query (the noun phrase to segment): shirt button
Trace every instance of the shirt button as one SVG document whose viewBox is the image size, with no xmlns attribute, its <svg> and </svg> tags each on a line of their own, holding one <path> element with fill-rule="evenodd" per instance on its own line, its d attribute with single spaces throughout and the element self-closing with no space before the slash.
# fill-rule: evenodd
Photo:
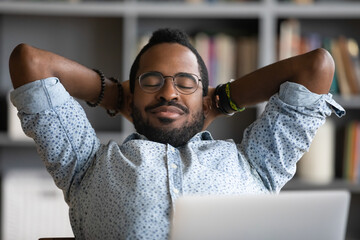
<svg viewBox="0 0 360 240">
<path fill-rule="evenodd" d="M 177 165 L 173 163 L 171 164 L 171 168 L 176 169 L 177 169 Z"/>
<path fill-rule="evenodd" d="M 176 195 L 177 194 L 179 193 L 179 190 L 176 188 L 174 188 L 173 191 Z"/>
</svg>

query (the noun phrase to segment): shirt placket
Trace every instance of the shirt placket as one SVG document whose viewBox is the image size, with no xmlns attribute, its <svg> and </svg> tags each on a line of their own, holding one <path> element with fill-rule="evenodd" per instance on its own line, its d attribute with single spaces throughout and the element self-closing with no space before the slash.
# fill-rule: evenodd
<svg viewBox="0 0 360 240">
<path fill-rule="evenodd" d="M 167 162 L 168 176 L 169 176 L 168 180 L 170 197 L 171 197 L 172 203 L 174 203 L 177 198 L 182 195 L 182 180 L 181 161 L 180 154 L 178 150 L 170 145 L 168 145 L 167 150 Z"/>
</svg>

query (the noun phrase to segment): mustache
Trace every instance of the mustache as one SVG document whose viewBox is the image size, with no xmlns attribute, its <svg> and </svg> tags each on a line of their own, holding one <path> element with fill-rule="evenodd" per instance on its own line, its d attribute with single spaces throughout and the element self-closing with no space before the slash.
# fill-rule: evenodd
<svg viewBox="0 0 360 240">
<path fill-rule="evenodd" d="M 176 107 L 180 109 L 185 113 L 189 113 L 189 111 L 187 107 L 180 104 L 175 101 L 171 100 L 172 101 L 162 101 L 153 105 L 148 105 L 150 106 L 145 107 L 145 111 L 150 111 L 158 107 L 165 106 L 172 106 Z"/>
</svg>

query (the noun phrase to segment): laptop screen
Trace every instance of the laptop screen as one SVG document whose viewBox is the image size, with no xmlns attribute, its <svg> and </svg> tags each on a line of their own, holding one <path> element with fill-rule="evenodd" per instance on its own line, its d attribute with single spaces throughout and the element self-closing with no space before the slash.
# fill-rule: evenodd
<svg viewBox="0 0 360 240">
<path fill-rule="evenodd" d="M 312 239 L 341 240 L 345 239 L 347 219 L 350 202 L 350 194 L 346 191 L 284 191 L 277 195 L 272 194 L 264 195 L 222 196 L 182 196 L 175 203 L 171 226 L 170 239 L 175 240 L 191 239 L 222 240 L 239 239 L 252 240 L 267 239 L 286 240 L 291 239 L 308 240 Z"/>
</svg>

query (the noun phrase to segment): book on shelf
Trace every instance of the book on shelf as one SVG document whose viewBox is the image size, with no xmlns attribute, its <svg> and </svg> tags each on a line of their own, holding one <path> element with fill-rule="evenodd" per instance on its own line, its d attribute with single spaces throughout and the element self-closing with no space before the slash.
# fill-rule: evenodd
<svg viewBox="0 0 360 240">
<path fill-rule="evenodd" d="M 354 69 L 354 76 L 355 74 L 354 84 L 357 91 L 356 94 L 360 94 L 360 61 L 359 46 L 357 41 L 353 38 L 348 38 L 347 43 L 347 48 L 349 55 L 350 59 L 350 63 L 351 63 Z"/>
<path fill-rule="evenodd" d="M 200 32 L 193 37 L 193 44 L 202 58 L 205 64 L 209 71 L 210 63 L 210 53 L 211 55 L 210 48 L 210 37 L 208 34 L 201 32 Z"/>
<path fill-rule="evenodd" d="M 217 86 L 218 84 L 225 83 L 229 81 L 240 77 L 256 69 L 257 67 L 257 56 L 258 42 L 256 37 L 252 36 L 240 36 L 238 37 L 223 33 L 209 34 L 203 32 L 199 32 L 193 36 L 193 40 L 194 46 L 202 57 L 208 69 L 209 75 L 209 85 L 213 87 Z"/>
<path fill-rule="evenodd" d="M 258 42 L 256 37 L 252 36 L 247 36 L 243 37 L 239 37 L 237 40 L 237 57 L 236 62 L 238 67 L 237 68 L 237 76 L 240 77 L 245 75 L 255 70 L 256 70 L 258 63 L 257 64 L 258 54 Z"/>
<path fill-rule="evenodd" d="M 293 0 L 294 3 L 302 5 L 303 4 L 310 4 L 314 3 L 314 0 Z"/>
<path fill-rule="evenodd" d="M 339 93 L 344 96 L 359 95 L 360 93 L 360 61 L 359 55 L 358 44 L 355 39 L 351 38 L 347 38 L 343 36 L 338 36 L 340 37 L 332 39 L 331 49 L 330 52 L 333 56 L 335 63 L 335 71 L 336 79 L 339 89 Z"/>
<path fill-rule="evenodd" d="M 360 90 L 358 84 L 358 80 L 357 80 L 360 76 L 357 76 L 356 70 L 356 66 L 354 60 L 352 56 L 351 55 L 349 45 L 350 39 L 345 38 L 344 36 L 340 36 L 340 37 L 334 40 L 336 44 L 338 44 L 341 55 L 342 56 L 340 56 L 344 66 L 343 72 L 345 73 L 342 74 L 346 76 L 347 77 L 343 80 L 346 81 L 349 87 L 349 91 L 346 95 L 356 95 L 360 93 Z M 355 56 L 354 59 L 358 58 L 358 56 Z M 334 59 L 335 61 L 336 63 L 336 59 Z M 341 79 L 338 80 L 341 81 Z"/>
<path fill-rule="evenodd" d="M 245 2 L 256 2 L 259 0 L 182 0 L 188 3 L 196 4 L 203 3 L 228 3 Z M 160 0 L 162 1 L 164 0 Z"/>
<path fill-rule="evenodd" d="M 216 69 L 215 74 L 216 85 L 219 84 L 225 83 L 237 77 L 236 72 L 236 43 L 234 37 L 223 33 L 218 33 L 214 38 L 214 42 L 213 42 L 215 50 L 215 54 L 214 58 L 215 62 L 214 68 Z"/>
<path fill-rule="evenodd" d="M 305 53 L 320 47 L 327 49 L 334 58 L 335 66 L 335 72 L 332 86 L 331 87 L 331 93 L 335 94 L 339 94 L 343 96 L 360 95 L 360 64 L 359 49 L 357 41 L 353 38 L 346 37 L 341 35 L 335 37 L 321 36 L 317 33 L 301 34 L 301 22 L 296 19 L 289 19 L 281 22 L 280 25 L 279 48 L 279 60 L 300 54 Z"/>
<path fill-rule="evenodd" d="M 289 2 L 300 5 L 309 4 L 313 4 L 314 2 L 314 0 L 289 0 L 286 2 Z"/>
<path fill-rule="evenodd" d="M 300 5 L 309 4 L 313 4 L 315 0 L 279 0 L 279 2 L 286 3 L 291 3 Z"/>
<path fill-rule="evenodd" d="M 338 81 L 338 69 L 336 66 L 335 70 L 332 83 L 330 89 L 330 93 L 334 94 L 338 94 L 340 93 Z M 330 52 L 332 52 L 332 44 L 333 42 L 331 38 L 329 38 L 325 37 L 322 41 L 322 47 L 323 47 Z"/>
<path fill-rule="evenodd" d="M 208 70 L 209 80 L 209 86 L 216 86 L 217 84 L 224 83 L 235 77 L 235 40 L 229 35 L 223 33 L 219 33 L 214 35 L 210 35 L 204 32 L 200 32 L 193 36 L 193 40 L 194 46 L 198 51 L 200 55 L 203 59 Z"/>
<path fill-rule="evenodd" d="M 360 121 L 353 121 L 345 126 L 343 138 L 341 141 L 336 141 L 337 135 L 336 127 L 332 119 L 327 119 L 324 125 L 320 127 L 315 136 L 308 152 L 305 153 L 297 165 L 297 177 L 305 182 L 316 184 L 326 184 L 332 182 L 336 178 L 340 178 L 352 183 L 360 183 Z M 341 154 L 336 156 L 335 149 L 341 149 Z M 343 148 L 336 145 L 340 143 L 343 144 Z M 335 156 L 341 157 L 338 160 Z"/>
<path fill-rule="evenodd" d="M 226 83 L 232 79 L 236 79 L 245 75 L 257 69 L 258 63 L 258 40 L 256 36 L 235 36 L 222 32 L 216 33 L 198 32 L 195 34 L 190 35 L 190 41 L 203 59 L 208 70 L 209 82 L 209 86 L 215 87 L 219 84 Z M 148 41 L 152 34 L 144 34 L 138 37 L 137 48 L 137 54 Z"/>
<path fill-rule="evenodd" d="M 360 158 L 360 121 L 354 121 L 347 125 L 345 131 L 344 147 L 343 160 L 343 178 L 352 182 L 356 183 L 360 183 L 360 177 L 359 173 L 360 169 L 360 162 L 359 164 Z"/>
<path fill-rule="evenodd" d="M 299 54 L 300 52 L 300 23 L 298 20 L 294 19 L 290 19 L 288 20 L 282 21 L 280 25 L 279 47 L 279 60 L 282 60 Z"/>
<path fill-rule="evenodd" d="M 336 40 L 332 40 L 331 42 L 331 46 L 330 51 L 334 59 L 335 63 L 335 72 L 337 84 L 338 84 L 339 92 L 340 93 L 345 96 L 350 95 L 351 91 L 345 71 L 345 64 L 343 60 L 340 47 L 337 41 Z"/>
<path fill-rule="evenodd" d="M 258 40 L 256 36 L 235 36 L 221 32 L 213 34 L 202 32 L 198 32 L 198 33 L 191 35 L 191 42 L 197 50 L 203 59 L 206 66 L 207 66 L 209 78 L 209 86 L 215 87 L 219 84 L 228 82 L 232 79 L 236 79 L 245 75 L 257 69 L 258 63 Z M 136 52 L 139 52 L 143 46 L 147 43 L 151 35 L 147 34 L 139 35 Z"/>
</svg>

